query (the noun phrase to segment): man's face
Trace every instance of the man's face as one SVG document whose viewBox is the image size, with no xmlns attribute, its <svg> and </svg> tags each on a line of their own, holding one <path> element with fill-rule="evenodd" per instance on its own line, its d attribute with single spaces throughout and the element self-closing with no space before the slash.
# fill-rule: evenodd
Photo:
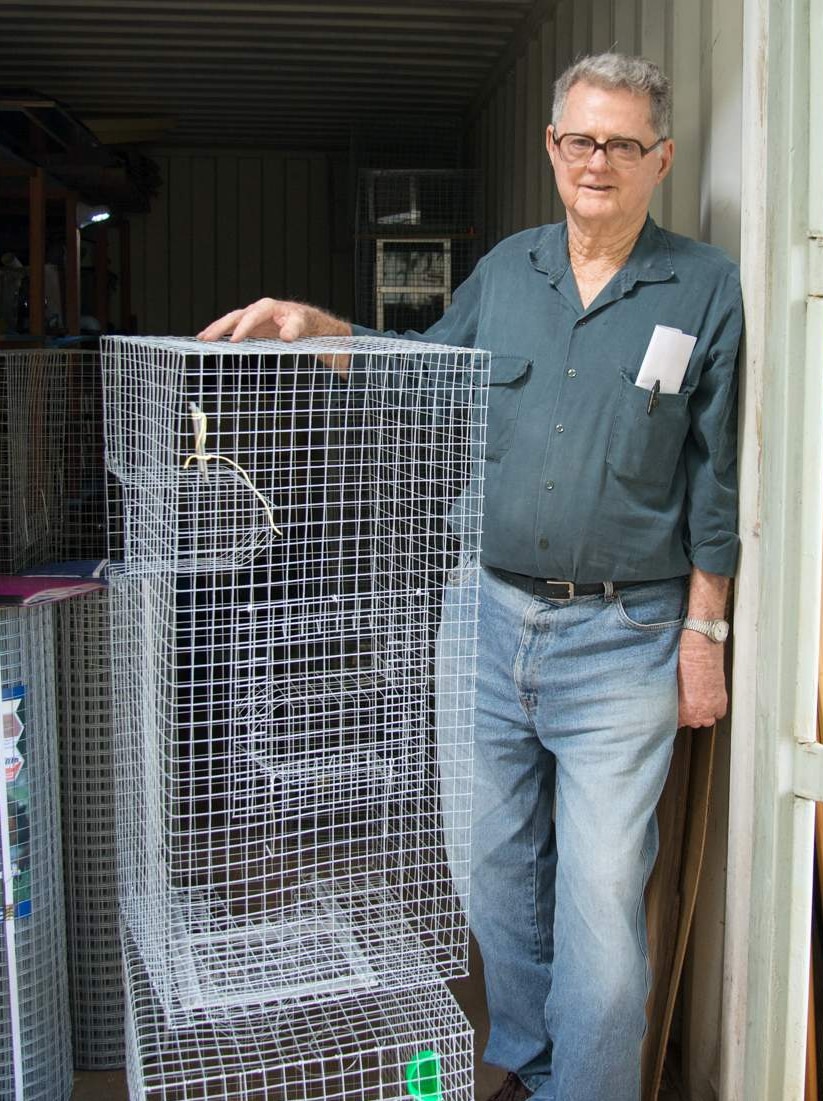
<svg viewBox="0 0 823 1101">
<path fill-rule="evenodd" d="M 565 163 L 553 139 L 552 125 L 547 128 L 547 148 L 562 201 L 572 218 L 592 229 L 619 229 L 621 225 L 632 225 L 645 217 L 655 188 L 665 177 L 670 169 L 674 150 L 673 142 L 668 139 L 641 159 L 635 166 L 618 168 L 610 165 L 603 150 L 596 150 L 586 163 L 571 165 Z M 579 81 L 569 91 L 561 118 L 557 120 L 557 138 L 567 133 L 584 134 L 601 143 L 616 137 L 635 139 L 648 149 L 658 138 L 650 123 L 649 97 L 624 90 L 607 90 Z"/>
</svg>

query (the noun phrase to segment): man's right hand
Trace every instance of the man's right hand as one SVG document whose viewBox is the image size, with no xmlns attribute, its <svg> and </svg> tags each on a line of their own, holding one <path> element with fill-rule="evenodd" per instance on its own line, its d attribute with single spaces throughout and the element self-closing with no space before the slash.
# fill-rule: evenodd
<svg viewBox="0 0 823 1101">
<path fill-rule="evenodd" d="M 310 337 L 327 336 L 350 336 L 352 331 L 349 323 L 316 308 L 302 303 L 264 298 L 243 308 L 230 312 L 212 323 L 197 335 L 199 340 L 206 341 L 215 341 L 229 334 L 231 342 L 239 342 L 247 338 L 266 339 L 278 339 L 288 342 Z"/>
</svg>

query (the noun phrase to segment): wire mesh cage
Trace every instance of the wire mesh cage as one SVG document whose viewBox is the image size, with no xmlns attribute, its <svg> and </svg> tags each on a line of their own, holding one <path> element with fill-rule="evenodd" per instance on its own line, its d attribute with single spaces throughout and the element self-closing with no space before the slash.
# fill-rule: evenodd
<svg viewBox="0 0 823 1101">
<path fill-rule="evenodd" d="M 125 1059 L 124 998 L 115 861 L 115 822 L 109 598 L 105 591 L 58 605 L 58 685 L 61 720 L 61 793 L 64 866 L 66 886 L 67 951 L 74 1060 L 76 1068 L 99 1069 L 123 1066 Z"/>
<path fill-rule="evenodd" d="M 98 352 L 38 349 L 0 352 L 0 573 L 16 573 L 52 560 L 105 554 L 106 548 L 106 509 L 102 423 L 102 392 Z"/>
<path fill-rule="evenodd" d="M 70 560 L 104 557 L 108 549 L 106 487 L 104 454 L 102 374 L 99 351 L 70 351 L 62 353 L 65 367 L 66 393 L 66 419 L 62 458 L 63 481 L 62 529 L 53 556 Z"/>
<path fill-rule="evenodd" d="M 470 273 L 479 255 L 479 177 L 474 171 L 442 168 L 364 168 L 359 172 L 355 240 L 356 305 L 358 321 L 367 326 L 396 331 L 412 330 L 423 331 L 437 320 L 451 301 L 452 292 Z"/>
<path fill-rule="evenodd" d="M 0 1097 L 23 1097 L 28 1101 L 58 1101 L 70 1097 L 73 1078 L 69 1028 L 63 886 L 60 846 L 55 684 L 52 608 L 0 608 L 0 693 L 5 755 L 5 772 L 0 808 L 0 827 L 5 898 L 0 930 L 2 962 L 0 966 Z"/>
<path fill-rule="evenodd" d="M 472 1029 L 444 985 L 436 983 L 408 992 L 363 993 L 333 1001 L 283 1006 L 247 1015 L 229 1024 L 200 1018 L 184 1029 L 169 1029 L 138 954 L 128 942 L 126 953 L 129 991 L 128 1038 L 128 1083 L 132 1101 L 168 1101 L 230 1098 L 234 1101 L 339 1101 L 400 1101 L 411 1097 L 427 1101 L 472 1101 Z"/>
<path fill-rule="evenodd" d="M 60 351 L 0 351 L 0 573 L 14 573 L 51 558 L 62 528 L 63 504 L 63 466 L 66 407 L 66 355 Z"/>
<path fill-rule="evenodd" d="M 125 919 L 169 1023 L 270 1002 L 341 997 L 354 991 L 404 987 L 466 971 L 467 923 L 444 850 L 432 705 L 432 656 L 443 585 L 460 549 L 446 517 L 459 497 L 463 539 L 479 537 L 487 353 L 408 342 L 360 339 L 206 345 L 171 339 L 112 338 L 104 353 L 108 457 L 122 560 L 113 567 L 111 589 L 119 768 L 121 897 Z M 471 677 L 451 725 L 451 863 L 465 878 L 471 761 Z M 474 652 L 477 568 L 468 571 L 457 614 L 468 654 Z M 337 374 L 349 367 L 348 386 Z"/>
</svg>

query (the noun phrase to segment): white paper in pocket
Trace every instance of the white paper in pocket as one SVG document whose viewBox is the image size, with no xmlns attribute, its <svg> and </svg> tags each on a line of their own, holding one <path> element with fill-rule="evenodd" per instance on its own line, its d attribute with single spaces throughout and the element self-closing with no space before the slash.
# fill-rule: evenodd
<svg viewBox="0 0 823 1101">
<path fill-rule="evenodd" d="M 658 380 L 660 393 L 675 394 L 679 392 L 697 338 L 672 327 L 656 325 L 643 359 L 635 384 L 642 388 L 651 390 Z"/>
</svg>

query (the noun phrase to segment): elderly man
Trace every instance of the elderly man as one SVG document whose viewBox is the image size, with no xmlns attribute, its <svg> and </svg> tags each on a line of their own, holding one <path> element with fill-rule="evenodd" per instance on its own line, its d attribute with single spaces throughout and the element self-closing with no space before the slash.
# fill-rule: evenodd
<svg viewBox="0 0 823 1101">
<path fill-rule="evenodd" d="M 491 349 L 476 708 L 471 923 L 483 954 L 491 1028 L 485 1059 L 510 1071 L 495 1100 L 532 1097 L 557 1101 L 638 1101 L 648 973 L 643 893 L 658 850 L 654 810 L 665 781 L 677 726 L 709 726 L 726 712 L 723 651 L 728 580 L 736 567 L 735 366 L 742 319 L 736 267 L 717 250 L 660 229 L 648 216 L 650 200 L 672 166 L 669 83 L 656 66 L 641 59 L 606 54 L 577 61 L 558 81 L 546 145 L 566 214 L 564 222 L 521 232 L 499 243 L 480 263 L 425 339 Z M 201 337 L 297 337 L 353 332 L 347 323 L 307 306 L 266 299 L 215 322 Z M 439 668 L 459 673 L 464 658 L 451 637 L 447 590 L 437 656 Z"/>
</svg>

